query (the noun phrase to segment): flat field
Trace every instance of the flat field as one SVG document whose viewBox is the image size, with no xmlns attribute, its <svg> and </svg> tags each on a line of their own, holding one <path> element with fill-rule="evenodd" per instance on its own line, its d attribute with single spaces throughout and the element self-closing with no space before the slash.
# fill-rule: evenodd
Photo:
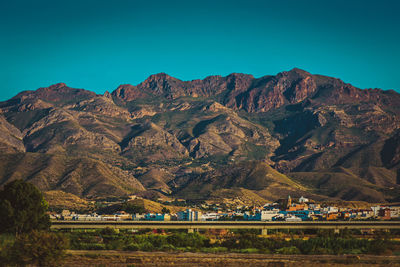
<svg viewBox="0 0 400 267">
<path fill-rule="evenodd" d="M 129 266 L 133 267 L 152 266 L 205 266 L 220 266 L 226 267 L 230 266 L 237 267 L 258 266 L 279 267 L 310 266 L 314 267 L 319 266 L 400 266 L 400 256 L 351 255 L 278 255 L 231 253 L 218 253 L 220 254 L 181 252 L 183 253 L 159 252 L 136 252 L 114 251 L 98 251 L 76 250 L 70 250 L 64 263 L 67 266 Z"/>
</svg>

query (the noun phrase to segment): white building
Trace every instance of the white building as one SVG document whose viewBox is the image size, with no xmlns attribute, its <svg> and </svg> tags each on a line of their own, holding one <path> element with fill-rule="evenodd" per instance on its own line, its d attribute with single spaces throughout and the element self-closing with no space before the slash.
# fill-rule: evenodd
<svg viewBox="0 0 400 267">
<path fill-rule="evenodd" d="M 217 220 L 223 215 L 219 213 L 215 213 L 215 212 L 213 213 L 206 213 L 201 215 L 201 220 L 204 221 L 212 221 Z"/>
<path fill-rule="evenodd" d="M 272 218 L 278 215 L 279 211 L 279 209 L 273 209 L 271 210 L 262 210 L 261 213 L 261 221 L 272 221 Z"/>
<path fill-rule="evenodd" d="M 96 214 L 77 214 L 76 216 L 75 214 L 74 220 L 83 221 L 101 221 L 103 219 L 102 216 L 100 216 Z"/>
<path fill-rule="evenodd" d="M 302 195 L 299 199 L 299 203 L 305 203 L 309 202 L 309 199 L 308 198 L 304 198 Z"/>
<path fill-rule="evenodd" d="M 327 213 L 337 213 L 339 211 L 338 207 L 330 206 L 326 207 L 325 206 L 322 210 L 322 212 Z"/>
<path fill-rule="evenodd" d="M 380 209 L 383 207 L 380 206 L 375 206 L 371 207 L 371 208 L 373 212 L 375 217 L 377 217 Z"/>
</svg>

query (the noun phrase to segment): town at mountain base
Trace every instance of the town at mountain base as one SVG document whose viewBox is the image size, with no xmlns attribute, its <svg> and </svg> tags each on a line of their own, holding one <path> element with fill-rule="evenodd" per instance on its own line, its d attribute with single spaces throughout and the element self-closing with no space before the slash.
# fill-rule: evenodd
<svg viewBox="0 0 400 267">
<path fill-rule="evenodd" d="M 73 89 L 62 83 L 32 91 L 24 91 L 11 99 L 0 103 L 0 184 L 19 178 L 33 183 L 43 191 L 59 190 L 87 199 L 128 196 L 133 194 L 150 198 L 181 198 L 193 201 L 226 199 L 244 203 L 272 201 L 290 195 L 297 197 L 304 195 L 317 200 L 337 200 L 364 201 L 378 203 L 400 201 L 400 94 L 392 90 L 359 89 L 338 79 L 309 73 L 298 68 L 275 75 L 255 78 L 251 75 L 235 73 L 227 76 L 210 76 L 202 80 L 182 81 L 163 73 L 153 75 L 138 85 L 121 85 L 114 92 L 101 95 L 82 89 Z"/>
</svg>

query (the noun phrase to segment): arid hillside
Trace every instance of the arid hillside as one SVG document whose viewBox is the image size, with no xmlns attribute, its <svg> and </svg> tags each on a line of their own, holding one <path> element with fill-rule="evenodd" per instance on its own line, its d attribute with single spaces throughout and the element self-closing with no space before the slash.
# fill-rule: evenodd
<svg viewBox="0 0 400 267">
<path fill-rule="evenodd" d="M 142 195 L 163 195 L 197 200 L 251 197 L 255 201 L 271 201 L 281 197 L 306 195 L 319 200 L 356 200 L 372 202 L 400 201 L 400 93 L 375 89 L 359 89 L 338 79 L 309 73 L 298 68 L 287 72 L 255 78 L 251 75 L 235 73 L 227 76 L 210 76 L 202 80 L 182 81 L 163 73 L 153 75 L 138 85 L 121 85 L 115 91 L 101 95 L 82 89 L 71 88 L 62 83 L 32 91 L 21 92 L 11 99 L 0 103 L 0 184 L 19 178 L 32 182 L 44 191 L 60 190 L 83 198 L 94 199 L 138 193 Z"/>
</svg>

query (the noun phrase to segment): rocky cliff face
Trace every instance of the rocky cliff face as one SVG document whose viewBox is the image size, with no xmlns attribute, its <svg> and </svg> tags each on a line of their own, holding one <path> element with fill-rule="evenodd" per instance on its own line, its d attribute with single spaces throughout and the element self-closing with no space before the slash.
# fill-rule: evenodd
<svg viewBox="0 0 400 267">
<path fill-rule="evenodd" d="M 112 93 L 113 96 L 124 101 L 129 101 L 150 96 L 162 96 L 172 100 L 182 96 L 203 97 L 217 97 L 225 106 L 238 110 L 245 110 L 249 112 L 265 112 L 286 105 L 299 103 L 307 99 L 319 102 L 326 101 L 330 104 L 353 103 L 358 103 L 370 101 L 392 106 L 394 104 L 391 98 L 393 94 L 398 98 L 397 94 L 392 91 L 383 91 L 378 89 L 368 90 L 361 90 L 338 79 L 317 75 L 313 75 L 305 71 L 298 69 L 294 69 L 290 71 L 280 73 L 275 76 L 266 76 L 256 79 L 251 75 L 234 73 L 225 77 L 217 76 L 209 76 L 203 80 L 183 81 L 172 77 L 164 73 L 152 75 L 143 82 L 136 86 L 128 85 L 122 85 Z"/>
<path fill-rule="evenodd" d="M 23 135 L 16 127 L 11 124 L 0 114 L 0 149 L 3 153 L 16 152 L 25 152 L 25 148 L 23 142 Z"/>
<path fill-rule="evenodd" d="M 157 190 L 163 194 L 173 194 L 188 198 L 212 198 L 252 192 L 256 199 L 272 200 L 288 193 L 295 196 L 296 192 L 311 195 L 316 198 L 366 199 L 368 195 L 374 194 L 374 201 L 395 201 L 400 194 L 399 134 L 400 122 L 400 96 L 397 92 L 375 89 L 361 90 L 338 79 L 309 73 L 298 68 L 275 75 L 255 78 L 251 75 L 235 73 L 227 76 L 209 76 L 202 80 L 182 81 L 163 73 L 154 75 L 137 85 L 122 85 L 110 94 L 98 95 L 89 91 L 71 88 L 62 83 L 32 91 L 22 92 L 10 100 L 0 103 L 0 144 L 3 160 L 0 170 L 1 184 L 18 177 L 35 182 L 42 190 L 60 190 L 91 198 L 126 194 L 149 190 Z"/>
</svg>

